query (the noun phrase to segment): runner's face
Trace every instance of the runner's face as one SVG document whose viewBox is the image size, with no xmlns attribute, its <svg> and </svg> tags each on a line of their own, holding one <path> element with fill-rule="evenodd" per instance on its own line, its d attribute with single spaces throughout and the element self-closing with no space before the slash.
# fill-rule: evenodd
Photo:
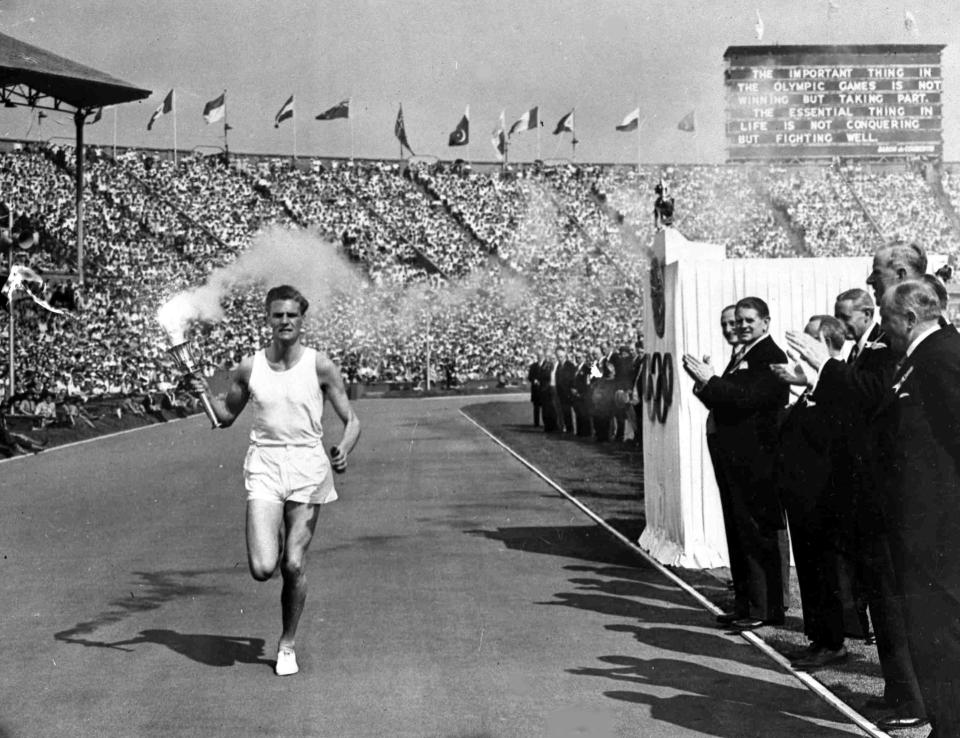
<svg viewBox="0 0 960 738">
<path fill-rule="evenodd" d="M 270 305 L 268 316 L 268 323 L 271 329 L 273 340 L 289 344 L 295 343 L 300 337 L 302 331 L 303 321 L 299 303 L 295 300 L 275 300 Z"/>
</svg>

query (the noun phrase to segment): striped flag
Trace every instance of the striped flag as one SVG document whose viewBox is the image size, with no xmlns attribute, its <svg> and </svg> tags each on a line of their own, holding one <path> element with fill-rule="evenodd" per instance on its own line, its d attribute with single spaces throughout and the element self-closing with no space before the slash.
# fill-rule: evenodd
<svg viewBox="0 0 960 738">
<path fill-rule="evenodd" d="M 539 119 L 539 111 L 537 105 L 523 114 L 510 128 L 508 135 L 512 136 L 515 133 L 521 132 L 538 128 L 540 124 Z"/>
<path fill-rule="evenodd" d="M 316 116 L 316 120 L 327 121 L 341 118 L 345 119 L 349 118 L 350 99 L 346 99 L 338 103 L 334 106 Z"/>
<path fill-rule="evenodd" d="M 757 20 L 754 28 L 757 41 L 761 41 L 763 37 L 764 31 L 764 24 L 759 12 L 759 10 L 756 10 L 756 16 Z"/>
<path fill-rule="evenodd" d="M 294 113 L 294 95 L 291 95 L 286 101 L 278 112 L 275 117 L 275 128 L 278 128 L 281 122 L 293 117 Z"/>
<path fill-rule="evenodd" d="M 174 91 L 172 88 L 167 94 L 162 102 L 153 113 L 147 125 L 147 131 L 152 130 L 153 125 L 160 116 L 172 112 L 174 105 Z"/>
<path fill-rule="evenodd" d="M 565 132 L 574 132 L 574 112 L 572 109 L 570 112 L 562 117 L 557 124 L 553 132 L 554 136 Z"/>
<path fill-rule="evenodd" d="M 225 115 L 225 91 L 221 95 L 205 104 L 203 112 L 203 117 L 206 123 L 209 124 L 223 119 Z"/>
<path fill-rule="evenodd" d="M 638 107 L 627 115 L 620 124 L 616 126 L 616 130 L 625 132 L 629 131 L 638 130 L 640 109 Z"/>
<path fill-rule="evenodd" d="M 695 111 L 691 111 L 680 120 L 677 126 L 679 130 L 686 132 L 695 132 Z"/>
<path fill-rule="evenodd" d="M 401 145 L 401 152 L 403 147 L 410 151 L 411 155 L 416 156 L 409 145 L 407 137 L 402 109 L 402 103 L 399 108 L 395 124 L 394 132 Z"/>
<path fill-rule="evenodd" d="M 469 106 L 467 106 L 464 114 L 454 130 L 449 136 L 448 142 L 448 146 L 462 146 L 469 143 Z"/>
</svg>

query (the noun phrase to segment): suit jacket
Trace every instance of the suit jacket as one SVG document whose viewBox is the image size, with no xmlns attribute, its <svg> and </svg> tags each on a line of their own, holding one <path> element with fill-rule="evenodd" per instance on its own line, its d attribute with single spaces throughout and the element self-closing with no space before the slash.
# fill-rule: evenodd
<svg viewBox="0 0 960 738">
<path fill-rule="evenodd" d="M 900 368 L 872 419 L 875 432 L 877 484 L 882 491 L 882 504 L 898 572 L 924 584 L 928 582 L 943 589 L 960 603 L 960 334 L 951 326 L 941 328 L 922 341 Z"/>
<path fill-rule="evenodd" d="M 530 384 L 531 394 L 531 400 L 535 403 L 539 402 L 540 361 L 534 361 L 529 366 L 527 379 Z"/>
<path fill-rule="evenodd" d="M 787 357 L 770 336 L 766 336 L 751 347 L 747 353 L 721 377 L 713 376 L 698 392 L 698 396 L 711 411 L 716 428 L 715 444 L 727 467 L 736 476 L 737 494 L 743 498 L 754 519 L 766 528 L 782 527 L 782 513 L 778 498 L 772 487 L 773 470 L 778 438 L 778 415 L 789 399 L 789 387 L 779 381 L 769 368 L 771 364 L 786 363 Z"/>
<path fill-rule="evenodd" d="M 555 365 L 555 361 L 549 359 L 541 361 L 538 368 L 539 390 L 541 397 L 549 396 L 550 390 L 551 380 L 553 376 L 553 370 Z"/>
<path fill-rule="evenodd" d="M 591 380 L 591 363 L 588 361 L 582 361 L 576 368 L 573 383 L 573 392 L 576 399 L 585 400 Z"/>
<path fill-rule="evenodd" d="M 572 403 L 573 395 L 572 391 L 577 368 L 571 361 L 566 360 L 557 367 L 556 380 L 557 393 L 560 401 L 566 404 Z"/>
<path fill-rule="evenodd" d="M 843 542 L 855 542 L 857 535 L 872 538 L 883 532 L 886 526 L 881 508 L 871 465 L 875 451 L 870 442 L 869 422 L 892 384 L 898 358 L 889 348 L 887 338 L 876 325 L 871 331 L 864 348 L 852 364 L 833 359 L 824 364 L 813 396 L 818 405 L 834 407 L 840 433 L 834 458 L 836 483 L 834 505 L 841 519 L 847 520 Z"/>
</svg>

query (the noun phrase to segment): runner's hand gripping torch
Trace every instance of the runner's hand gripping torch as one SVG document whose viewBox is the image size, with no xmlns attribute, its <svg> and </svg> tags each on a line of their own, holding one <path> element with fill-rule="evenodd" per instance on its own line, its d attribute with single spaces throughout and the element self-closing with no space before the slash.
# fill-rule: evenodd
<svg viewBox="0 0 960 738">
<path fill-rule="evenodd" d="M 197 369 L 194 358 L 191 351 L 189 341 L 184 341 L 173 345 L 168 349 L 168 353 L 173 357 L 179 368 L 188 375 L 192 375 L 196 374 Z M 221 425 L 213 409 L 209 396 L 205 391 L 201 391 L 199 397 L 202 406 L 205 413 L 212 424 L 212 428 L 217 428 Z"/>
</svg>

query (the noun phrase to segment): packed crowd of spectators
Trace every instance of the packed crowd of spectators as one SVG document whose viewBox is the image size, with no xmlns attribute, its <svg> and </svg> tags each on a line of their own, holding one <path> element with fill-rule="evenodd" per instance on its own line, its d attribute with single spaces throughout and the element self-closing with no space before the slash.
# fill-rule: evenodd
<svg viewBox="0 0 960 738">
<path fill-rule="evenodd" d="M 228 167 L 220 157 L 182 156 L 177 164 L 154 152 L 127 151 L 115 159 L 92 147 L 86 153 L 84 286 L 48 284 L 69 315 L 52 314 L 24 299 L 17 302 L 16 401 L 26 396 L 52 398 L 61 423 L 68 398 L 137 397 L 147 413 L 168 390 L 180 404 L 189 399 L 173 390 L 179 376 L 165 350 L 167 341 L 156 320 L 157 310 L 172 294 L 203 283 L 212 272 L 233 262 L 265 227 L 298 228 L 331 242 L 364 273 L 363 286 L 309 317 L 310 340 L 331 352 L 352 381 L 425 384 L 428 354 L 432 380 L 453 383 L 497 377 L 521 381 L 530 349 L 546 341 L 584 352 L 598 342 L 639 342 L 647 247 L 653 238 L 653 188 L 661 181 L 676 202 L 674 225 L 690 239 L 724 244 L 730 256 L 829 256 L 870 254 L 876 242 L 875 227 L 853 197 L 854 191 L 885 235 L 895 235 L 894 224 L 907 224 L 930 251 L 956 255 L 959 240 L 932 188 L 915 170 L 769 166 L 534 166 L 481 171 L 445 164 L 327 161 L 303 169 L 278 158 Z M 40 234 L 34 248 L 16 251 L 15 260 L 41 271 L 76 272 L 73 151 L 60 146 L 34 147 L 0 155 L 0 180 L 18 224 Z M 199 350 L 209 367 L 229 368 L 261 341 L 261 285 L 244 284 L 227 296 L 222 322 L 197 327 Z M 958 178 L 944 174 L 944 193 L 958 201 Z"/>
</svg>

